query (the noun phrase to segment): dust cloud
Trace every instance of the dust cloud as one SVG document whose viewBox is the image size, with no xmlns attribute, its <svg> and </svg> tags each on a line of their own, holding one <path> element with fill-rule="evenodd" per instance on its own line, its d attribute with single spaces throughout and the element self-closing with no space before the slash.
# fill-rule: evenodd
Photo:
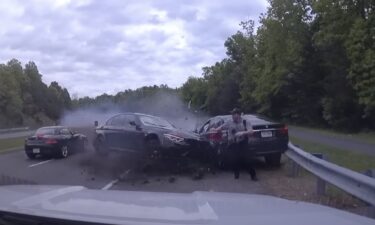
<svg viewBox="0 0 375 225">
<path fill-rule="evenodd" d="M 134 158 L 129 154 L 112 154 L 104 161 L 101 156 L 94 154 L 94 148 L 92 144 L 96 136 L 94 124 L 98 120 L 99 126 L 104 124 L 108 119 L 117 114 L 127 112 L 137 112 L 161 117 L 169 121 L 178 128 L 189 131 L 193 131 L 197 126 L 201 124 L 209 117 L 201 112 L 189 109 L 188 104 L 183 102 L 177 94 L 168 93 L 160 91 L 149 97 L 142 98 L 138 100 L 133 100 L 129 99 L 125 102 L 119 103 L 108 102 L 92 106 L 82 108 L 72 111 L 66 111 L 60 122 L 61 125 L 67 126 L 78 132 L 86 135 L 89 141 L 89 147 L 91 154 L 86 154 L 80 161 L 81 173 L 91 177 L 92 180 L 99 176 L 108 176 L 117 177 L 127 169 L 138 170 L 144 170 L 136 167 L 140 165 L 153 164 L 151 162 L 145 163 L 137 163 L 141 159 Z M 152 167 L 153 172 L 161 171 L 160 166 Z M 176 164 L 171 164 L 171 166 L 165 168 L 170 168 Z M 196 164 L 185 164 L 189 166 Z M 156 161 L 155 164 L 159 165 Z M 166 163 L 163 161 L 163 165 Z"/>
<path fill-rule="evenodd" d="M 188 104 L 183 102 L 177 94 L 168 93 L 160 91 L 152 96 L 143 98 L 139 100 L 135 101 L 130 100 L 124 103 L 116 103 L 108 102 L 93 106 L 78 109 L 74 111 L 66 111 L 60 122 L 61 125 L 72 127 L 93 127 L 96 120 L 100 125 L 104 124 L 110 117 L 119 113 L 130 112 L 135 112 L 148 114 L 161 117 L 169 121 L 178 128 L 190 131 L 192 131 L 200 125 L 209 117 L 202 112 L 196 111 L 189 109 Z"/>
</svg>

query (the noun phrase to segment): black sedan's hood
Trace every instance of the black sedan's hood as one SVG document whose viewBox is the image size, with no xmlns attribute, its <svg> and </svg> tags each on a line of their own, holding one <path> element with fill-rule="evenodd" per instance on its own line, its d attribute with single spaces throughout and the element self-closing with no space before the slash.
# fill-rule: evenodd
<svg viewBox="0 0 375 225">
<path fill-rule="evenodd" d="M 177 136 L 182 137 L 186 139 L 191 139 L 198 140 L 199 138 L 200 137 L 196 134 L 192 132 L 186 131 L 179 129 L 173 129 L 175 130 L 171 130 L 170 134 L 173 134 Z"/>
<path fill-rule="evenodd" d="M 198 135 L 195 133 L 191 132 L 176 128 L 168 128 L 153 126 L 147 126 L 150 130 L 155 131 L 158 133 L 166 134 L 170 134 L 181 137 L 185 139 L 188 139 L 199 140 L 199 135 Z"/>
</svg>

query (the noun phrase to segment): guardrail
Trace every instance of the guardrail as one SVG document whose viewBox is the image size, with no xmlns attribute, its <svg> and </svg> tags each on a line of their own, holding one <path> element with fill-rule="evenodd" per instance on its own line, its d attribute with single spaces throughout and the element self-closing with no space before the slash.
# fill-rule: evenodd
<svg viewBox="0 0 375 225">
<path fill-rule="evenodd" d="M 304 151 L 300 148 L 296 146 L 291 143 L 288 144 L 289 150 L 285 153 L 288 157 L 305 169 L 314 174 L 321 179 L 333 185 L 358 198 L 374 206 L 375 206 L 375 179 L 367 176 L 339 166 L 334 164 L 318 158 L 311 154 Z"/>
<path fill-rule="evenodd" d="M 18 128 L 14 128 L 0 129 L 0 133 L 5 133 L 14 132 L 21 131 L 25 131 L 31 129 L 28 127 L 22 127 Z"/>
</svg>

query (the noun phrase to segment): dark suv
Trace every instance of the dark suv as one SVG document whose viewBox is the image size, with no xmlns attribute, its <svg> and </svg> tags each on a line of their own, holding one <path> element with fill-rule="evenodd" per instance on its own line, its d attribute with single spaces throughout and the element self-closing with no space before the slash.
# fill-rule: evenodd
<svg viewBox="0 0 375 225">
<path fill-rule="evenodd" d="M 260 156 L 265 157 L 266 163 L 272 165 L 280 165 L 281 155 L 287 150 L 288 142 L 288 127 L 284 124 L 269 121 L 262 117 L 254 115 L 244 115 L 241 117 L 251 124 L 254 133 L 248 137 L 249 158 L 253 156 Z M 226 148 L 228 140 L 228 130 L 217 131 L 213 131 L 212 128 L 216 128 L 222 125 L 226 121 L 231 119 L 231 115 L 221 115 L 209 119 L 198 129 L 196 131 L 200 136 L 202 140 L 209 142 L 220 165 L 225 164 L 225 160 L 228 155 Z"/>
<path fill-rule="evenodd" d="M 178 129 L 172 124 L 166 120 L 155 116 L 137 113 L 123 113 L 114 116 L 107 120 L 105 124 L 96 128 L 96 137 L 94 141 L 94 146 L 97 153 L 104 155 L 111 151 L 117 151 L 151 155 L 156 154 L 160 155 L 167 154 L 185 154 L 192 149 L 197 149 L 199 144 L 199 136 L 191 132 L 189 132 Z"/>
</svg>

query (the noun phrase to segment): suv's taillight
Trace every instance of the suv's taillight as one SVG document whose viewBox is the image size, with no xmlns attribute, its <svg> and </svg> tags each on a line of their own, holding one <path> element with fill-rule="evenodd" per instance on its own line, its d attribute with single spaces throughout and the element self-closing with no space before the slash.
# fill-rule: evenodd
<svg viewBox="0 0 375 225">
<path fill-rule="evenodd" d="M 282 135 L 288 135 L 288 129 L 287 125 L 283 125 L 285 126 L 283 127 L 279 130 Z"/>
</svg>

